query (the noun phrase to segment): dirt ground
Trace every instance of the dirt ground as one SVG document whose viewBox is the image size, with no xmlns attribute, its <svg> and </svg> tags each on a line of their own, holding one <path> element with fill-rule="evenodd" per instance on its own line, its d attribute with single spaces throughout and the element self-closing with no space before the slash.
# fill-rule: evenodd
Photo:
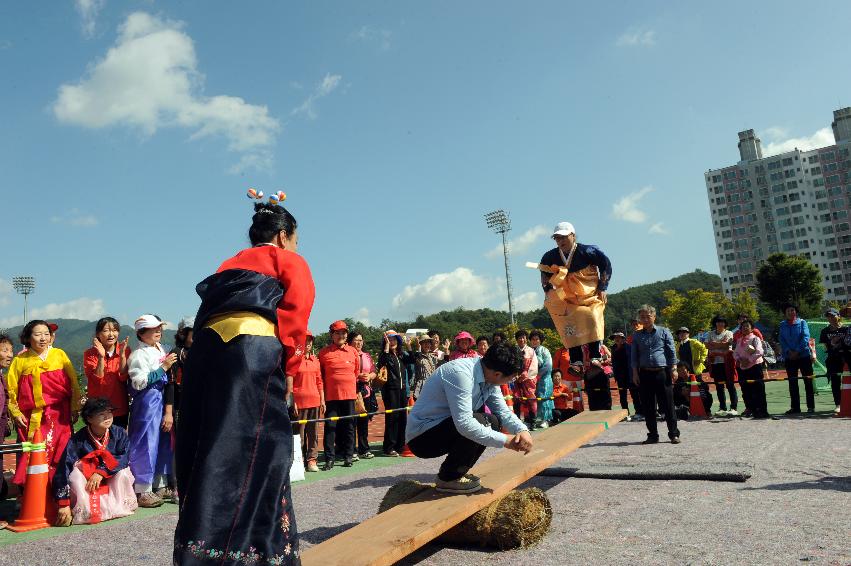
<svg viewBox="0 0 851 566">
<path fill-rule="evenodd" d="M 752 478 L 744 483 L 699 481 L 615 480 L 537 477 L 527 483 L 545 490 L 555 510 L 551 530 L 541 543 L 531 548 L 509 552 L 429 545 L 405 560 L 405 564 L 439 565 L 526 564 L 728 564 L 744 561 L 753 564 L 851 564 L 851 420 L 819 417 L 760 421 L 732 420 L 681 423 L 683 444 L 640 445 L 646 433 L 644 423 L 621 423 L 560 462 L 559 466 L 578 468 L 630 465 L 634 470 L 669 465 L 672 469 L 717 470 L 732 467 L 752 469 Z M 170 513 L 2 547 L 0 564 L 93 564 L 120 564 L 124 566 L 171 563 L 171 543 L 176 514 Z M 373 515 L 386 489 L 400 479 L 432 480 L 439 461 L 400 459 L 397 465 L 360 470 L 294 487 L 293 495 L 303 547 L 316 544 Z"/>
</svg>

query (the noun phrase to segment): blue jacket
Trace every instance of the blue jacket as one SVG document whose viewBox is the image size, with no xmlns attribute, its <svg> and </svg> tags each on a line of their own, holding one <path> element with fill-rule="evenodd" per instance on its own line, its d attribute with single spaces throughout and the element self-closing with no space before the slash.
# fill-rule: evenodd
<svg viewBox="0 0 851 566">
<path fill-rule="evenodd" d="M 802 357 L 809 357 L 811 354 L 809 346 L 810 334 L 809 328 L 807 322 L 803 319 L 797 318 L 793 324 L 789 324 L 788 320 L 783 320 L 779 326 L 779 338 L 783 357 L 786 358 L 789 351 L 797 351 Z"/>
</svg>

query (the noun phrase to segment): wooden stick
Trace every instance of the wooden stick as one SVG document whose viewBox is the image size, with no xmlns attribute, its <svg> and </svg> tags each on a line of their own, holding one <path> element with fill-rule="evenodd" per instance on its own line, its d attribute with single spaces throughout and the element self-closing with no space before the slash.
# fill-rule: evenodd
<svg viewBox="0 0 851 566">
<path fill-rule="evenodd" d="M 559 269 L 549 266 L 542 264 L 531 262 L 526 262 L 525 267 L 535 269 L 545 272 L 550 273 L 558 273 Z"/>
<path fill-rule="evenodd" d="M 389 566 L 423 546 L 473 514 L 504 496 L 524 482 L 624 419 L 628 413 L 624 410 L 586 411 L 560 424 L 534 435 L 534 450 L 529 454 L 524 456 L 517 452 L 506 450 L 474 467 L 470 472 L 480 477 L 483 490 L 469 495 L 443 494 L 430 490 L 321 543 L 303 551 L 301 555 L 303 566 Z"/>
</svg>

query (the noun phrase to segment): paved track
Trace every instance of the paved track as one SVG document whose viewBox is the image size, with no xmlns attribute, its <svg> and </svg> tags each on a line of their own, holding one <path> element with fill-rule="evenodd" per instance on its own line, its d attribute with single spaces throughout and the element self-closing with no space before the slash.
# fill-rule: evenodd
<svg viewBox="0 0 851 566">
<path fill-rule="evenodd" d="M 682 423 L 683 445 L 641 446 L 645 433 L 644 423 L 622 423 L 559 463 L 563 466 L 640 464 L 710 467 L 724 461 L 753 465 L 753 478 L 744 484 L 694 481 L 622 481 L 569 478 L 535 478 L 528 483 L 546 490 L 555 511 L 551 532 L 540 545 L 526 550 L 506 552 L 428 546 L 405 562 L 411 564 L 437 565 L 528 564 L 728 564 L 745 562 L 751 564 L 851 564 L 851 517 L 851 421 L 846 419 L 814 418 L 796 420 L 700 422 Z M 0 564 L 44 565 L 69 564 L 118 564 L 126 566 L 170 563 L 170 543 L 176 515 L 166 514 L 152 518 L 113 524 L 64 536 L 3 547 Z M 293 493 L 303 545 L 315 544 L 372 515 L 387 487 L 402 478 L 430 480 L 439 462 L 404 459 L 394 467 L 359 471 L 356 464 L 352 474 L 297 486 Z"/>
</svg>

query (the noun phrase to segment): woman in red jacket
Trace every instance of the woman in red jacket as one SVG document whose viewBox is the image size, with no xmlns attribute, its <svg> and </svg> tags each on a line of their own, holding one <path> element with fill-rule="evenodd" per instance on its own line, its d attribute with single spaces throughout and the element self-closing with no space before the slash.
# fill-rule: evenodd
<svg viewBox="0 0 851 566">
<path fill-rule="evenodd" d="M 84 352 L 83 368 L 87 379 L 87 398 L 106 398 L 112 406 L 113 424 L 127 430 L 128 420 L 128 396 L 126 384 L 128 379 L 127 362 L 130 352 L 127 338 L 119 342 L 120 323 L 113 317 L 104 317 L 97 321 L 92 346 Z"/>
</svg>

